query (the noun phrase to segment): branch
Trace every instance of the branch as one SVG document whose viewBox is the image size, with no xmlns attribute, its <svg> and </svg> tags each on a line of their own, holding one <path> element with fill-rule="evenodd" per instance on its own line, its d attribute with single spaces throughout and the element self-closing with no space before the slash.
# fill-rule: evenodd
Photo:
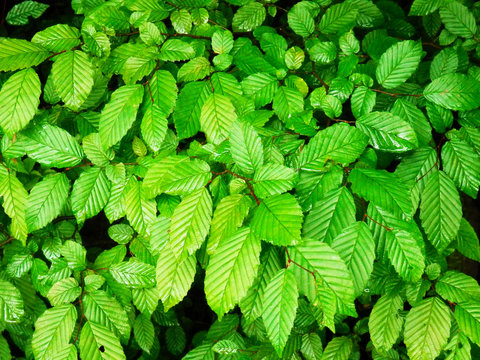
<svg viewBox="0 0 480 360">
<path fill-rule="evenodd" d="M 369 89 L 375 92 L 381 93 L 384 94 L 395 97 L 403 96 L 412 97 L 418 98 L 423 96 L 423 94 L 412 94 L 396 93 L 392 93 L 377 89 Z"/>
</svg>

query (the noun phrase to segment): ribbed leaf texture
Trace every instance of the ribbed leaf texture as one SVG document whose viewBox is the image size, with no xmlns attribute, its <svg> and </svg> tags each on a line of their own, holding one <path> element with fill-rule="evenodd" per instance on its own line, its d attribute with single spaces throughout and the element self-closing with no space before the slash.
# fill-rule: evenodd
<svg viewBox="0 0 480 360">
<path fill-rule="evenodd" d="M 292 272 L 287 269 L 282 269 L 272 279 L 265 290 L 263 302 L 263 313 L 262 317 L 269 338 L 278 355 L 281 356 L 286 344 L 293 325 L 298 304 L 298 292 L 295 278 Z"/>
<path fill-rule="evenodd" d="M 385 51 L 385 52 L 380 58 L 376 71 L 376 76 L 378 81 L 384 88 L 389 89 L 395 88 L 404 83 L 416 70 L 420 62 L 422 55 L 422 47 L 420 43 L 410 40 L 406 40 L 395 44 Z"/>
<path fill-rule="evenodd" d="M 480 256 L 476 205 L 480 184 L 480 54 L 478 22 L 479 2 L 462 0 L 317 0 L 299 1 L 257 0 L 81 0 L 63 1 L 19 0 L 3 2 L 0 42 L 0 359 L 90 360 L 153 359 L 216 360 L 364 360 L 476 360 L 480 341 L 480 286 L 474 275 Z"/>
<path fill-rule="evenodd" d="M 261 248 L 260 240 L 256 238 L 249 228 L 241 228 L 228 237 L 224 237 L 220 242 L 210 260 L 206 271 L 205 280 L 205 291 L 207 300 L 211 308 L 216 312 L 220 320 L 224 313 L 232 309 L 246 294 L 248 289 L 253 282 L 256 274 L 259 263 L 259 256 Z"/>
<path fill-rule="evenodd" d="M 450 333 L 451 317 L 448 307 L 438 297 L 430 297 L 422 301 L 410 310 L 407 315 L 405 323 L 404 337 L 404 341 L 407 347 L 409 357 L 414 360 L 419 359 L 433 360 L 439 355 L 441 350 L 446 344 Z"/>
<path fill-rule="evenodd" d="M 412 126 L 406 121 L 398 116 L 388 112 L 372 112 L 364 115 L 357 120 L 356 125 L 359 129 L 367 135 L 370 143 L 374 148 L 393 153 L 409 151 L 418 147 L 418 138 Z"/>
<path fill-rule="evenodd" d="M 27 201 L 26 214 L 26 221 L 29 231 L 37 230 L 44 227 L 60 214 L 67 200 L 70 188 L 70 184 L 67 178 L 64 174 L 59 173 L 48 177 L 47 177 L 32 188 Z"/>
<path fill-rule="evenodd" d="M 74 330 L 77 312 L 74 306 L 69 304 L 54 307 L 45 311 L 37 320 L 35 324 L 36 329 L 33 335 L 32 342 L 32 350 L 36 359 L 48 359 L 54 356 L 58 352 L 68 345 L 71 336 Z"/>
<path fill-rule="evenodd" d="M 285 246 L 290 245 L 300 240 L 300 231 L 302 226 L 303 218 L 301 209 L 294 197 L 288 193 L 270 197 L 261 202 L 252 220 L 251 225 L 252 230 L 258 237 L 275 245 L 280 245 Z"/>
<path fill-rule="evenodd" d="M 68 108 L 77 111 L 85 101 L 90 93 L 94 84 L 93 74 L 94 70 L 87 55 L 81 51 L 71 51 L 58 56 L 52 67 L 52 77 L 55 87 L 56 92 Z"/>
<path fill-rule="evenodd" d="M 15 73 L 4 83 L 0 91 L 0 106 L 3 110 L 0 114 L 0 126 L 7 135 L 12 136 L 26 126 L 33 118 L 40 101 L 39 97 L 41 92 L 40 84 L 40 80 L 36 72 L 32 69 L 26 69 Z"/>
<path fill-rule="evenodd" d="M 454 183 L 443 171 L 434 171 L 427 183 L 421 195 L 421 202 L 420 215 L 423 227 L 430 241 L 439 251 L 443 251 L 453 240 L 459 230 L 462 213 L 460 198 Z"/>
<path fill-rule="evenodd" d="M 376 303 L 372 310 L 369 321 L 369 328 L 372 341 L 375 347 L 379 349 L 388 350 L 392 348 L 399 336 L 403 326 L 404 320 L 399 313 L 403 307 L 403 301 L 399 295 L 395 296 L 383 295 Z"/>
<path fill-rule="evenodd" d="M 89 359 L 96 360 L 124 360 L 126 358 L 119 340 L 109 329 L 102 325 L 91 321 L 86 322 L 81 331 L 79 344 L 80 354 L 80 359 L 85 360 Z"/>
</svg>

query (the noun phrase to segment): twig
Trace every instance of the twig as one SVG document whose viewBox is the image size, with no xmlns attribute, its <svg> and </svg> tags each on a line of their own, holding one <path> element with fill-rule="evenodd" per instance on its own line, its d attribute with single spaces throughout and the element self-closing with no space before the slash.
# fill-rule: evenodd
<svg viewBox="0 0 480 360">
<path fill-rule="evenodd" d="M 377 89 L 371 89 L 372 91 L 384 94 L 395 97 L 403 96 L 412 97 L 418 98 L 423 96 L 423 94 L 412 94 L 396 93 L 392 93 Z"/>
<path fill-rule="evenodd" d="M 314 272 L 304 267 L 298 263 L 291 259 L 290 255 L 286 246 L 284 247 L 287 257 L 287 263 L 286 268 L 288 268 L 290 264 L 293 264 L 303 270 L 307 272 L 313 276 L 315 283 L 316 281 L 316 276 Z"/>
<path fill-rule="evenodd" d="M 312 62 L 312 73 L 319 81 L 322 85 L 323 86 L 324 86 L 328 93 L 329 88 L 328 84 L 326 84 L 322 78 L 317 74 L 315 68 L 316 68 L 315 63 L 316 62 Z"/>
</svg>

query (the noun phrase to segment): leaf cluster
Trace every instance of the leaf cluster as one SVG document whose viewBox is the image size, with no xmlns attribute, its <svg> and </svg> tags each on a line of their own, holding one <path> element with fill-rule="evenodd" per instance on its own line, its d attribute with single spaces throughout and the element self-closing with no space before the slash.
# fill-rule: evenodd
<svg viewBox="0 0 480 360">
<path fill-rule="evenodd" d="M 34 36 L 7 35 L 0 40 L 0 360 L 18 356 L 39 360 L 204 359 L 268 359 L 345 360 L 364 359 L 462 360 L 480 357 L 480 285 L 462 265 L 467 258 L 480 263 L 480 244 L 464 203 L 477 197 L 480 185 L 480 84 L 479 3 L 467 0 L 416 0 L 406 3 L 389 0 L 316 0 L 306 1 L 244 0 L 71 0 L 72 15 L 67 23 L 45 18 L 53 5 L 29 0 L 15 2 L 4 18 L 8 35 L 25 26 L 34 27 Z M 184 303 L 201 303 L 205 293 L 209 331 L 194 331 L 197 318 L 186 315 Z M 93 244 L 81 232 L 92 220 L 103 218 L 110 224 L 101 244 Z"/>
</svg>

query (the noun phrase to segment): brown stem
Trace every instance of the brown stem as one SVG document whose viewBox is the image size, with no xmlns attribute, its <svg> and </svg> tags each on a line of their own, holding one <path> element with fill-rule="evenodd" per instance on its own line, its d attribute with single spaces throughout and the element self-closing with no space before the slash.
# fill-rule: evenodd
<svg viewBox="0 0 480 360">
<path fill-rule="evenodd" d="M 395 97 L 403 96 L 419 98 L 420 97 L 424 95 L 422 94 L 410 94 L 396 93 L 392 93 L 377 89 L 371 89 L 372 91 Z"/>
<path fill-rule="evenodd" d="M 296 266 L 312 275 L 315 281 L 316 281 L 316 276 L 314 272 L 304 267 L 291 259 L 290 255 L 286 246 L 284 247 L 287 257 L 287 265 L 286 267 L 288 268 L 290 264 L 294 264 Z"/>
<path fill-rule="evenodd" d="M 312 73 L 326 89 L 328 93 L 329 88 L 328 84 L 326 84 L 322 78 L 317 74 L 315 69 L 316 67 L 315 62 L 312 62 Z"/>
</svg>

